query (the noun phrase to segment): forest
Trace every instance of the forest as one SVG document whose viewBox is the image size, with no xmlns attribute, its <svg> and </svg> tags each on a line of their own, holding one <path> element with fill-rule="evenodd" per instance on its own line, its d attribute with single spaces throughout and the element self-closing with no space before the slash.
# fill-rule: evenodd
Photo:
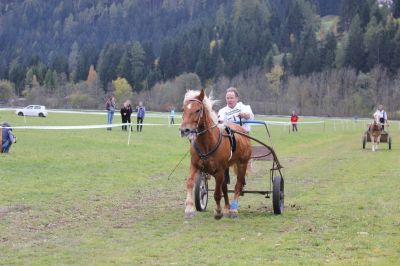
<svg viewBox="0 0 400 266">
<path fill-rule="evenodd" d="M 184 92 L 188 89 L 207 88 L 217 99 L 223 99 L 224 91 L 230 86 L 236 86 L 244 102 L 251 104 L 254 112 L 262 114 L 287 114 L 293 109 L 304 115 L 349 116 L 369 116 L 377 104 L 383 103 L 392 117 L 399 117 L 400 87 L 400 0 L 140 0 L 13 0 L 0 2 L 0 101 L 2 105 L 13 106 L 29 103 L 43 104 L 52 108 L 103 108 L 105 96 L 115 94 L 119 104 L 128 98 L 136 101 L 140 99 L 152 110 L 167 110 L 173 106 L 180 107 Z"/>
</svg>

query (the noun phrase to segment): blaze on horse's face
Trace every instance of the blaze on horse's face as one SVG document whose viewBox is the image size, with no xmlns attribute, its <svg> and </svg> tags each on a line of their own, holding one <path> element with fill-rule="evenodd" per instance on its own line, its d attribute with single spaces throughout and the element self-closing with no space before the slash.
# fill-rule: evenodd
<svg viewBox="0 0 400 266">
<path fill-rule="evenodd" d="M 203 117 L 204 107 L 202 102 L 204 98 L 204 91 L 202 90 L 199 96 L 193 100 L 189 100 L 184 103 L 183 109 L 182 122 L 180 128 L 181 137 L 188 137 L 189 140 L 195 140 L 198 132 L 198 128 L 200 121 Z"/>
</svg>

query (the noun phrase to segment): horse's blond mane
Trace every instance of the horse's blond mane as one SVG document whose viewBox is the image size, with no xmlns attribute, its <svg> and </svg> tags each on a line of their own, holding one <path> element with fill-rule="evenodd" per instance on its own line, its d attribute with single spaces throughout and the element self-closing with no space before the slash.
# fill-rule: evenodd
<svg viewBox="0 0 400 266">
<path fill-rule="evenodd" d="M 208 112 L 209 113 L 212 120 L 215 124 L 218 124 L 218 119 L 217 115 L 213 109 L 212 109 L 214 104 L 218 102 L 218 100 L 214 100 L 212 96 L 212 91 L 209 96 L 208 98 L 205 94 L 203 101 L 203 104 L 205 108 Z M 185 94 L 183 105 L 187 104 L 189 100 L 195 99 L 196 97 L 200 95 L 200 91 L 190 90 Z"/>
</svg>

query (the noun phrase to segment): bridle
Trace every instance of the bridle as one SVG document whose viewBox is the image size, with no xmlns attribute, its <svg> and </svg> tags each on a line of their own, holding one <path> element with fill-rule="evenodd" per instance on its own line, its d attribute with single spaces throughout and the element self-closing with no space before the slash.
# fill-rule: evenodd
<svg viewBox="0 0 400 266">
<path fill-rule="evenodd" d="M 190 99 L 187 101 L 192 101 L 200 103 L 201 107 L 200 111 L 198 115 L 196 126 L 196 128 L 195 129 L 190 131 L 190 133 L 193 133 L 197 135 L 201 135 L 205 133 L 211 129 L 218 126 L 216 125 L 218 124 L 214 124 L 214 125 L 199 132 L 199 127 L 201 118 L 204 116 L 204 106 L 203 102 L 197 99 Z"/>
<path fill-rule="evenodd" d="M 203 153 L 200 149 L 195 140 L 191 141 L 192 144 L 197 153 L 201 160 L 206 161 L 210 155 L 211 155 L 217 150 L 220 145 L 222 141 L 222 133 L 220 129 L 219 130 L 219 135 L 217 144 L 208 152 L 207 153 Z M 201 135 L 214 128 L 217 127 L 217 124 L 212 125 L 212 126 L 207 128 L 207 127 L 203 130 L 199 132 L 199 127 L 201 118 L 204 116 L 204 106 L 203 102 L 197 99 L 191 99 L 187 101 L 193 101 L 197 102 L 201 104 L 201 108 L 198 116 L 196 128 L 195 129 L 190 131 L 190 133 L 193 133 L 197 135 Z"/>
</svg>

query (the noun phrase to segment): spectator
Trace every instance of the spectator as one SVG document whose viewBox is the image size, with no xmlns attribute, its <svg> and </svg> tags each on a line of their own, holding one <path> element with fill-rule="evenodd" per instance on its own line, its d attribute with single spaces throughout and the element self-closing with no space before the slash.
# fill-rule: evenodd
<svg viewBox="0 0 400 266">
<path fill-rule="evenodd" d="M 292 130 L 293 132 L 296 131 L 296 132 L 298 131 L 297 126 L 298 120 L 299 118 L 295 111 L 293 111 L 291 117 Z"/>
<path fill-rule="evenodd" d="M 1 138 L 2 136 L 1 143 L 1 150 L 0 148 L 1 153 L 8 153 L 13 143 L 16 143 L 17 139 L 14 135 L 13 136 L 11 125 L 8 123 L 6 122 L 2 124 L 2 133 Z"/>
<path fill-rule="evenodd" d="M 123 106 L 120 111 L 121 115 L 122 123 L 126 125 L 122 125 L 122 129 L 123 131 L 127 131 L 127 125 L 125 124 L 129 123 L 130 125 L 131 121 L 131 118 L 132 108 L 129 100 L 123 103 Z M 131 129 L 132 131 L 132 128 Z"/>
<path fill-rule="evenodd" d="M 170 125 L 174 124 L 175 109 L 173 107 L 170 112 Z"/>
<path fill-rule="evenodd" d="M 133 111 L 132 107 L 131 102 L 129 99 L 126 103 L 127 103 L 127 111 L 128 109 L 126 120 L 127 118 L 127 123 L 131 124 L 131 120 L 131 115 Z M 131 132 L 132 130 L 133 132 L 132 127 L 130 124 Z"/>
<path fill-rule="evenodd" d="M 137 132 L 142 131 L 142 128 L 143 120 L 145 116 L 145 108 L 142 101 L 140 101 L 139 104 L 140 105 L 136 107 L 137 115 Z"/>
<path fill-rule="evenodd" d="M 107 123 L 108 125 L 112 125 L 113 117 L 114 117 L 115 107 L 115 98 L 116 97 L 112 96 L 106 101 L 105 107 L 107 111 Z M 106 128 L 108 129 L 106 130 L 112 130 L 112 127 L 110 126 Z"/>
</svg>

